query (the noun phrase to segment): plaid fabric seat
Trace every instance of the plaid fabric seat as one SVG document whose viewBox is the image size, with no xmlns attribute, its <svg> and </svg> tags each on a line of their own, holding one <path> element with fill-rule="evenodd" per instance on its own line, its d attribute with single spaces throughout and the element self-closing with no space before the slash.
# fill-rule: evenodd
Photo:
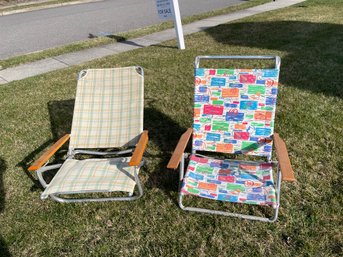
<svg viewBox="0 0 343 257">
<path fill-rule="evenodd" d="M 94 148 L 108 148 L 128 146 L 134 146 L 138 141 L 139 136 L 143 130 L 143 111 L 144 89 L 144 80 L 142 75 L 137 72 L 137 67 L 128 67 L 108 69 L 89 69 L 79 78 L 77 88 L 70 140 L 70 148 L 74 149 L 79 148 L 83 148 L 87 149 Z"/>
<path fill-rule="evenodd" d="M 210 158 L 199 157 L 192 155 L 186 172 L 181 191 L 182 194 L 189 194 L 216 200 L 243 203 L 249 204 L 266 205 L 276 208 L 276 194 L 272 174 L 272 164 L 261 162 L 249 162 L 230 160 L 218 160 Z"/>
<path fill-rule="evenodd" d="M 135 185 L 136 185 L 134 175 L 134 167 L 129 166 L 130 157 L 123 157 L 122 158 L 100 159 L 91 159 L 83 160 L 67 159 L 40 197 L 45 200 L 50 194 L 71 194 L 97 192 L 109 192 L 120 191 L 133 193 Z"/>
</svg>

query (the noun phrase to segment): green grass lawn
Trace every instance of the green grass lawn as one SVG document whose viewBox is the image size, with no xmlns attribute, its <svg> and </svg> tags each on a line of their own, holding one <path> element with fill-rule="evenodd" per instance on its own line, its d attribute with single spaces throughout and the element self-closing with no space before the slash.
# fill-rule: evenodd
<svg viewBox="0 0 343 257">
<path fill-rule="evenodd" d="M 25 256 L 268 256 L 341 256 L 343 251 L 342 215 L 343 197 L 343 135 L 343 52 L 343 3 L 339 0 L 310 0 L 298 5 L 226 24 L 186 37 L 186 50 L 179 52 L 174 41 L 105 58 L 78 66 L 0 86 L 1 129 L 0 134 L 0 255 Z M 286 142 L 297 179 L 297 183 L 283 183 L 282 188 L 280 214 L 277 223 L 269 224 L 219 216 L 211 216 L 181 211 L 176 204 L 178 173 L 165 168 L 179 137 L 192 123 L 193 75 L 193 62 L 196 55 L 280 55 L 282 59 L 278 105 L 276 119 L 276 129 Z M 42 189 L 37 186 L 35 173 L 29 176 L 25 171 L 29 164 L 62 134 L 69 132 L 78 71 L 87 68 L 121 67 L 140 64 L 145 70 L 145 128 L 150 131 L 150 140 L 146 156 L 147 164 L 140 174 L 145 194 L 140 200 L 132 202 L 89 203 L 85 204 L 61 204 L 48 200 L 43 202 L 39 199 Z M 233 207 L 228 202 L 219 207 Z"/>
</svg>

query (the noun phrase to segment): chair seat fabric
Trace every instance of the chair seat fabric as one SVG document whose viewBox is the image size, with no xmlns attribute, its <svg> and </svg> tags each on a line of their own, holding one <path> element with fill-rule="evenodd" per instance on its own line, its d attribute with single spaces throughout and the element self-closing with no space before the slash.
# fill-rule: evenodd
<svg viewBox="0 0 343 257">
<path fill-rule="evenodd" d="M 276 209 L 276 193 L 273 180 L 272 171 L 272 163 L 260 162 L 248 162 L 236 160 L 218 160 L 211 158 L 200 157 L 192 155 L 184 178 L 181 193 L 184 194 L 189 194 L 216 200 L 270 206 Z"/>
<path fill-rule="evenodd" d="M 134 167 L 129 166 L 130 157 L 124 157 L 120 158 L 100 159 L 74 160 L 76 159 L 67 159 L 63 164 L 60 169 L 49 184 L 41 196 L 42 199 L 46 199 L 50 194 L 71 194 L 97 192 L 109 192 L 120 191 L 132 193 L 136 184 L 134 174 Z"/>
<path fill-rule="evenodd" d="M 137 67 L 127 67 L 107 69 L 91 69 L 85 70 L 83 75 L 78 80 L 73 117 L 71 132 L 70 145 L 70 149 L 83 148 L 81 149 L 100 148 L 108 148 L 128 146 L 135 146 L 139 140 L 139 136 L 143 130 L 143 123 L 144 79 L 142 75 L 137 72 Z"/>
</svg>

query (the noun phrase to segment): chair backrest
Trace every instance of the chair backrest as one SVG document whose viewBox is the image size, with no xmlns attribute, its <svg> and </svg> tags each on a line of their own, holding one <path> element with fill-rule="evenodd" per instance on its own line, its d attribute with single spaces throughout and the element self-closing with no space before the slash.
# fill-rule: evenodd
<svg viewBox="0 0 343 257">
<path fill-rule="evenodd" d="M 272 147 L 272 141 L 278 84 L 280 61 L 280 57 L 260 56 L 227 56 L 215 57 L 206 56 L 202 57 L 197 57 L 195 67 L 194 119 L 193 131 L 193 151 L 211 151 L 238 154 L 244 154 L 271 157 Z M 277 66 L 273 69 L 219 69 L 199 68 L 200 59 L 275 59 Z"/>
<path fill-rule="evenodd" d="M 78 79 L 70 141 L 70 149 L 83 148 L 110 148 L 128 146 L 134 146 L 138 141 L 140 133 L 143 131 L 143 111 L 144 89 L 144 76 L 142 67 L 126 67 L 122 68 L 100 69 L 90 69 L 81 71 Z"/>
</svg>

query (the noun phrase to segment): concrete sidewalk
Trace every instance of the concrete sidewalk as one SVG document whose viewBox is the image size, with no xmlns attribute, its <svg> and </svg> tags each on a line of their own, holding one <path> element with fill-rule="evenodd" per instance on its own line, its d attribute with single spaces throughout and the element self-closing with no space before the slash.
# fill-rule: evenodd
<svg viewBox="0 0 343 257">
<path fill-rule="evenodd" d="M 144 47 L 158 44 L 176 37 L 174 29 L 169 29 L 164 31 L 158 32 L 141 37 L 116 43 L 88 49 L 80 51 L 65 54 L 50 58 L 5 69 L 0 71 L 0 84 L 5 84 L 17 80 L 19 80 L 38 75 L 79 64 L 99 58 L 124 52 Z M 287 7 L 304 1 L 306 0 L 276 0 L 278 1 L 268 3 L 232 13 L 213 17 L 205 19 L 189 24 L 183 26 L 184 35 L 188 35 L 194 33 L 225 23 L 261 13 Z"/>
</svg>

